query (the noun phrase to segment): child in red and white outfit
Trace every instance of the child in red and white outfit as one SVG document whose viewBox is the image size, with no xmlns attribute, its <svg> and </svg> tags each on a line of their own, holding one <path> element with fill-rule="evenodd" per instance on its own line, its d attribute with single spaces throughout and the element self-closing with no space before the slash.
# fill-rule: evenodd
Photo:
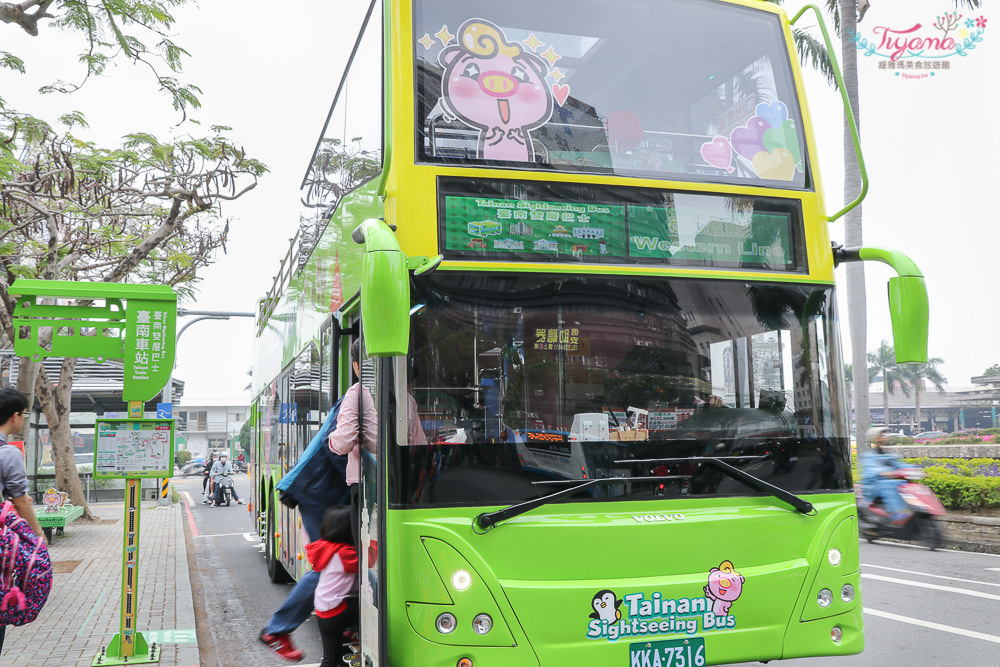
<svg viewBox="0 0 1000 667">
<path fill-rule="evenodd" d="M 343 646 L 345 641 L 344 631 L 358 622 L 357 585 L 358 559 L 352 540 L 349 508 L 344 505 L 328 508 L 320 525 L 320 539 L 306 546 L 307 557 L 313 569 L 320 572 L 319 580 L 314 595 L 314 605 L 323 644 L 323 657 L 320 667 L 331 667 L 343 665 L 342 659 L 346 652 Z"/>
</svg>

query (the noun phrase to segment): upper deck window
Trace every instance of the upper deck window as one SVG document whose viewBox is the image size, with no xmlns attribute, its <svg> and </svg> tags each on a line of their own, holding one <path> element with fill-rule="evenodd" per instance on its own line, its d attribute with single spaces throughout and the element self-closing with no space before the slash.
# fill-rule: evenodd
<svg viewBox="0 0 1000 667">
<path fill-rule="evenodd" d="M 511 0 L 507 2 L 416 0 L 414 14 L 417 156 L 421 162 L 598 173 L 640 177 L 803 188 L 808 185 L 800 112 L 780 18 L 771 13 L 712 0 L 680 0 L 668 3 L 652 0 Z"/>
</svg>

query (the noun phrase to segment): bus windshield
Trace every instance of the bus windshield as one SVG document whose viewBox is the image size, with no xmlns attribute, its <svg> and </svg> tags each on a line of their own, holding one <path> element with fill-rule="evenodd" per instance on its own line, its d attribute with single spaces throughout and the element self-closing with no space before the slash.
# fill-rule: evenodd
<svg viewBox="0 0 1000 667">
<path fill-rule="evenodd" d="M 731 4 L 698 0 L 555 0 L 541 4 L 528 0 L 443 2 L 439 0 L 417 0 L 414 4 L 414 27 L 417 153 L 419 161 L 474 166 L 501 166 L 683 180 L 809 188 L 800 111 L 781 22 L 774 13 Z"/>
<path fill-rule="evenodd" d="M 832 287 L 712 280 L 589 276 L 555 278 L 548 276 L 460 274 L 439 271 L 414 281 L 408 404 L 419 420 L 422 433 L 409 432 L 392 451 L 391 500 L 398 506 L 507 504 L 546 495 L 573 481 L 607 477 L 633 478 L 620 484 L 603 484 L 589 488 L 575 500 L 714 495 L 752 495 L 756 492 L 695 457 L 719 457 L 761 479 L 794 493 L 845 490 L 851 485 L 843 390 L 831 369 L 841 365 Z"/>
</svg>

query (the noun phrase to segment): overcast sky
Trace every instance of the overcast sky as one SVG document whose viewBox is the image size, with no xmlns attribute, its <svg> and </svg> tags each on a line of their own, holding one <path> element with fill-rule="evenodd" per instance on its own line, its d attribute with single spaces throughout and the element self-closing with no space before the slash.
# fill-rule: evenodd
<svg viewBox="0 0 1000 667">
<path fill-rule="evenodd" d="M 860 57 L 863 147 L 872 186 L 864 207 L 865 244 L 894 247 L 910 255 L 926 275 L 931 301 L 930 355 L 944 359 L 943 371 L 951 387 L 970 386 L 969 378 L 1000 360 L 994 283 L 1000 270 L 1000 228 L 988 198 L 1000 185 L 1000 134 L 995 125 L 1000 42 L 1000 16 L 987 9 L 962 17 L 988 19 L 982 42 L 964 58 L 948 58 L 951 68 L 922 79 L 910 79 L 878 66 L 879 56 Z M 176 41 L 190 52 L 183 78 L 203 88 L 203 108 L 190 114 L 203 123 L 233 126 L 233 136 L 272 170 L 252 193 L 224 207 L 224 215 L 233 219 L 229 252 L 205 273 L 197 300 L 183 305 L 198 310 L 255 311 L 257 300 L 266 294 L 297 226 L 298 187 L 323 123 L 367 3 L 356 0 L 301 0 L 293 4 L 245 0 L 210 0 L 177 13 Z M 78 43 L 48 29 L 32 40 L 9 26 L 0 26 L 3 47 L 25 57 L 29 76 L 0 73 L 0 88 L 12 106 L 54 120 L 57 111 L 81 109 L 92 123 L 86 137 L 108 145 L 130 130 L 150 131 L 161 135 L 198 129 L 182 125 L 165 98 L 157 94 L 148 73 L 123 64 L 70 97 L 40 99 L 31 92 L 39 85 L 59 78 L 71 80 Z M 187 382 L 183 404 L 247 403 L 254 326 L 248 318 L 195 323 L 179 341 L 176 376 Z M 820 78 L 807 74 L 807 92 L 819 143 L 821 172 L 828 211 L 839 210 L 842 200 L 841 103 Z M 859 30 L 871 42 L 879 26 L 903 30 L 920 23 L 927 27 L 953 4 L 947 0 L 875 0 Z M 868 264 L 869 351 L 891 337 L 885 287 L 891 268 Z M 850 359 L 845 308 L 841 310 L 845 359 Z M 832 224 L 833 239 L 843 242 L 843 223 Z M 804 3 L 786 2 L 791 13 Z"/>
</svg>

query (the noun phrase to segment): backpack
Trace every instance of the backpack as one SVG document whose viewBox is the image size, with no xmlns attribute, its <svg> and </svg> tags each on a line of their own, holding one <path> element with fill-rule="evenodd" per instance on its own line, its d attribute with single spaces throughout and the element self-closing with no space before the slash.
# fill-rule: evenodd
<svg viewBox="0 0 1000 667">
<path fill-rule="evenodd" d="M 343 396 L 332 407 L 323 425 L 293 467 L 282 477 L 277 486 L 280 502 L 291 508 L 299 507 L 300 511 L 311 514 L 315 519 L 317 526 L 328 506 L 345 504 L 349 498 L 349 488 L 346 482 L 347 456 L 334 453 L 328 446 L 328 437 L 336 428 Z"/>
<path fill-rule="evenodd" d="M 20 626 L 35 620 L 48 598 L 53 580 L 52 563 L 43 539 L 35 534 L 26 520 L 18 515 L 9 499 L 4 502 L 0 514 L 0 625 Z"/>
</svg>

